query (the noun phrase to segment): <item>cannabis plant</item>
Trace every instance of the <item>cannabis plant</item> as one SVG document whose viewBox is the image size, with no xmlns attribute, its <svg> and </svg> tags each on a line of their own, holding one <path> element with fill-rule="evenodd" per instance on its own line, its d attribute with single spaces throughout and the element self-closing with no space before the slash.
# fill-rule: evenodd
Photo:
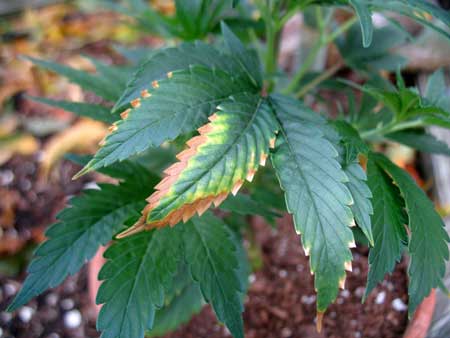
<svg viewBox="0 0 450 338">
<path fill-rule="evenodd" d="M 242 314 L 249 269 L 240 229 L 232 215 L 260 214 L 272 222 L 284 194 L 286 210 L 293 216 L 296 232 L 309 259 L 317 293 L 318 323 L 329 305 L 335 301 L 340 288 L 345 288 L 346 272 L 352 269 L 352 252 L 357 234 L 365 236 L 370 249 L 366 296 L 392 269 L 405 251 L 409 256 L 409 313 L 413 314 L 417 307 L 433 288 L 442 287 L 449 239 L 440 216 L 427 196 L 408 174 L 376 150 L 386 141 L 402 143 L 423 151 L 450 154 L 446 145 L 427 134 L 424 128 L 433 125 L 450 128 L 450 106 L 442 70 L 432 75 L 425 91 L 407 87 L 398 71 L 396 86 L 382 77 L 383 71 L 399 69 L 407 60 L 392 53 L 392 48 L 411 38 L 391 13 L 407 16 L 449 38 L 450 15 L 432 4 L 418 0 L 344 0 L 338 1 L 254 0 L 253 4 L 226 0 L 176 1 L 176 15 L 158 19 L 172 47 L 136 53 L 121 49 L 131 60 L 127 67 L 108 66 L 94 59 L 97 73 L 86 73 L 47 61 L 31 59 L 37 65 L 61 74 L 112 104 L 108 106 L 35 98 L 40 101 L 112 124 L 94 157 L 71 157 L 85 166 L 75 177 L 96 171 L 117 179 L 118 184 L 99 184 L 99 190 L 87 190 L 58 215 L 58 222 L 49 228 L 46 240 L 36 251 L 23 287 L 10 306 L 13 311 L 48 288 L 57 286 L 69 275 L 76 273 L 103 245 L 109 245 L 99 277 L 102 282 L 96 301 L 102 305 L 97 324 L 104 338 L 140 338 L 145 334 L 160 335 L 186 321 L 206 303 L 211 305 L 219 321 L 224 323 L 235 338 L 244 337 Z M 286 22 L 297 12 L 302 12 L 306 22 L 320 34 L 294 74 L 284 74 L 277 66 L 281 30 Z M 335 120 L 329 111 L 314 112 L 309 106 L 323 101 L 319 88 L 324 85 L 348 95 L 348 103 Z M 319 75 L 310 69 L 320 51 L 333 42 L 339 49 L 342 61 Z M 223 18 L 234 24 L 250 12 L 260 19 L 239 28 L 245 44 L 224 21 L 219 35 L 216 27 Z M 362 85 L 338 78 L 337 70 L 347 66 L 366 82 Z M 373 27 L 372 17 L 373 11 L 386 16 L 386 27 Z M 151 15 L 140 17 L 140 22 L 162 15 L 146 7 Z M 336 20 L 336 11 L 348 11 L 347 20 Z M 179 42 L 179 38 L 205 41 Z M 174 160 L 171 152 L 182 147 Z"/>
</svg>

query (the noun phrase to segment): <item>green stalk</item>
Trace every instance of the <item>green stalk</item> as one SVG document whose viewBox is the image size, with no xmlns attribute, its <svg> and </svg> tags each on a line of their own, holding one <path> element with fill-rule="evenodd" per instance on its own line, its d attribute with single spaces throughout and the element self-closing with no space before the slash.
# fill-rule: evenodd
<svg viewBox="0 0 450 338">
<path fill-rule="evenodd" d="M 265 70 L 266 74 L 269 78 L 266 85 L 266 91 L 269 92 L 273 89 L 274 85 L 274 81 L 272 78 L 276 71 L 277 67 L 278 56 L 279 50 L 280 30 L 279 19 L 279 7 L 277 6 L 274 7 L 271 0 L 267 0 L 263 15 L 265 23 L 266 29 L 266 37 L 267 41 L 265 57 Z"/>
<path fill-rule="evenodd" d="M 287 87 L 282 90 L 283 93 L 286 94 L 292 93 L 297 87 L 300 82 L 303 78 L 305 74 L 309 71 L 315 60 L 318 54 L 322 48 L 332 42 L 341 35 L 345 33 L 357 20 L 357 17 L 355 16 L 348 20 L 343 24 L 335 31 L 327 36 L 326 31 L 326 27 L 333 16 L 329 16 L 324 20 L 320 20 L 320 15 L 318 17 L 320 37 L 313 46 L 306 59 Z M 309 91 L 312 88 L 308 88 Z M 305 94 L 300 92 L 298 93 Z"/>
<path fill-rule="evenodd" d="M 423 126 L 423 121 L 419 119 L 419 120 L 408 121 L 397 123 L 395 120 L 389 123 L 382 127 L 369 130 L 360 132 L 361 139 L 368 140 L 383 137 L 384 135 L 395 132 L 407 129 L 421 127 Z"/>
<path fill-rule="evenodd" d="M 299 98 L 303 97 L 305 94 L 318 85 L 335 74 L 341 69 L 342 65 L 342 63 L 338 63 L 316 77 L 300 89 L 296 96 Z"/>
</svg>

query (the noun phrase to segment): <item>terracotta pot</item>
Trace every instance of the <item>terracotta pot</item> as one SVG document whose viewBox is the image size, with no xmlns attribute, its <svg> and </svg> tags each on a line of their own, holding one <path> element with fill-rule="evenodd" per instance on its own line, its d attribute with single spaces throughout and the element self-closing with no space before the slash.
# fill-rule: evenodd
<svg viewBox="0 0 450 338">
<path fill-rule="evenodd" d="M 410 322 L 404 335 L 404 338 L 425 338 L 431 324 L 434 310 L 436 303 L 436 293 L 434 289 L 433 289 L 428 297 L 424 299 L 422 303 L 418 307 L 414 316 Z"/>
</svg>

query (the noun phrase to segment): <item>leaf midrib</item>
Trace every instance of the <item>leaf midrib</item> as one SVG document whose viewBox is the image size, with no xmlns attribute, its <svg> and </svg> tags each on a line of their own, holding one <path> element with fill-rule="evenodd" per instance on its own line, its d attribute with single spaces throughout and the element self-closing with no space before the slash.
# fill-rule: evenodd
<svg viewBox="0 0 450 338">
<path fill-rule="evenodd" d="M 168 204 L 164 208 L 165 210 L 169 209 L 175 203 L 191 188 L 199 181 L 203 178 L 221 161 L 222 161 L 224 156 L 230 151 L 235 148 L 237 141 L 243 137 L 246 133 L 249 128 L 253 125 L 253 122 L 256 117 L 262 102 L 263 98 L 259 97 L 258 101 L 250 119 L 244 129 L 242 133 L 237 135 L 233 141 L 222 153 L 221 156 L 217 156 L 217 158 L 210 167 L 204 170 L 202 174 L 199 175 L 197 181 L 191 180 L 190 184 L 186 186 L 186 187 L 183 191 L 178 193 L 178 197 L 174 199 Z M 168 215 L 166 214 L 164 217 Z"/>
<path fill-rule="evenodd" d="M 280 130 L 288 146 L 289 150 L 294 158 L 295 160 L 294 162 L 297 168 L 298 169 L 303 181 L 306 182 L 305 176 L 297 160 L 297 157 L 289 141 L 286 133 L 282 124 L 280 122 Z M 317 215 L 320 215 L 318 211 L 318 207 L 317 207 L 315 198 L 313 197 L 313 193 L 310 188 L 309 184 L 305 184 L 306 188 L 307 191 L 310 198 L 313 202 L 314 210 Z M 324 229 L 324 224 L 323 226 L 321 217 L 318 217 L 319 222 L 322 234 L 325 234 Z M 328 252 L 328 246 L 324 245 L 321 251 L 322 252 L 325 248 Z M 333 229 L 334 233 L 337 234 L 336 229 L 333 228 L 335 227 L 328 227 L 332 229 Z M 336 236 L 341 242 L 342 243 L 340 236 Z M 320 256 L 321 258 L 322 254 L 321 252 Z M 314 235 L 315 239 L 316 235 Z M 328 236 L 324 236 L 325 238 Z"/>
</svg>

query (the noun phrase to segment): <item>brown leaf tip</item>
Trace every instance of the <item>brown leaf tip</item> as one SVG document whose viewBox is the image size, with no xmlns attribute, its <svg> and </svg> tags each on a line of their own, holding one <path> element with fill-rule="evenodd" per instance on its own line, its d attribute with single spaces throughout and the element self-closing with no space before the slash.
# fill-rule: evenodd
<svg viewBox="0 0 450 338">
<path fill-rule="evenodd" d="M 123 120 L 127 118 L 131 110 L 131 108 L 129 108 L 127 109 L 120 114 L 121 119 L 123 119 Z"/>
<path fill-rule="evenodd" d="M 319 334 L 322 331 L 323 323 L 324 312 L 320 311 L 318 311 L 316 315 L 316 329 Z"/>
<path fill-rule="evenodd" d="M 269 142 L 269 146 L 271 149 L 275 148 L 275 144 L 276 138 L 274 137 L 270 139 Z"/>
<path fill-rule="evenodd" d="M 151 94 L 147 91 L 149 90 L 145 89 L 141 91 L 141 97 L 145 99 L 146 98 L 152 97 L 151 96 Z"/>
<path fill-rule="evenodd" d="M 141 102 L 140 103 L 140 98 L 135 98 L 137 99 L 132 100 L 130 103 L 133 108 L 138 108 L 140 106 Z"/>
<path fill-rule="evenodd" d="M 157 88 L 159 88 L 159 84 L 158 81 L 154 80 L 151 85 L 152 85 L 152 87 L 156 89 Z"/>
<path fill-rule="evenodd" d="M 108 127 L 108 131 L 112 133 L 113 132 L 115 132 L 118 128 L 116 124 L 112 124 L 112 125 Z"/>
</svg>

